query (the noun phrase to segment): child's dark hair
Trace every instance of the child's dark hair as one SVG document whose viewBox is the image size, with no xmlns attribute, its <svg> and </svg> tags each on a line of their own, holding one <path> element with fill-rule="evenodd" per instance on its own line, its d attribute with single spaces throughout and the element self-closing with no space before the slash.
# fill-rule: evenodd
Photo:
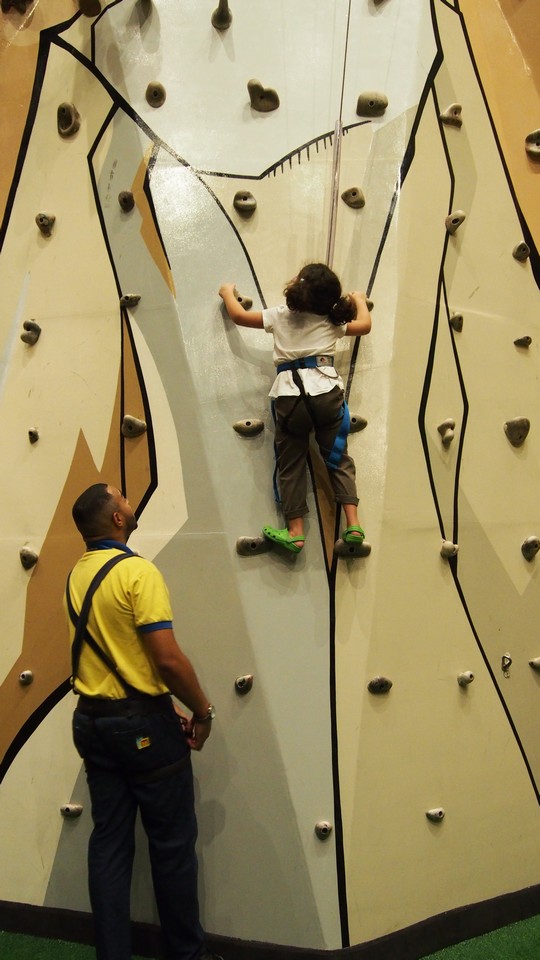
<svg viewBox="0 0 540 960">
<path fill-rule="evenodd" d="M 323 263 L 313 263 L 305 266 L 301 269 L 297 277 L 286 286 L 284 293 L 287 305 L 292 312 L 310 312 L 322 316 L 326 316 L 335 325 L 340 325 L 353 321 L 356 316 L 356 306 L 351 298 L 342 296 L 341 284 L 335 273 Z"/>
</svg>

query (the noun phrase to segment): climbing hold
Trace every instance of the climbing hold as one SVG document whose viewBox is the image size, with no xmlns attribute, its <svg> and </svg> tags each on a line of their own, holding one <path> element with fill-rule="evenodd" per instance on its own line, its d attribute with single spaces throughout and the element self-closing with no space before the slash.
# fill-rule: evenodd
<svg viewBox="0 0 540 960">
<path fill-rule="evenodd" d="M 251 420 L 247 420 L 241 420 L 234 423 L 233 427 L 235 431 L 243 436 L 249 437 L 256 436 L 264 430 L 264 421 L 256 419 Z"/>
<path fill-rule="evenodd" d="M 121 430 L 122 435 L 127 438 L 136 438 L 143 435 L 147 430 L 147 426 L 146 422 L 129 415 L 125 415 L 122 421 Z"/>
<path fill-rule="evenodd" d="M 28 320 L 23 322 L 23 327 L 25 332 L 20 335 L 21 340 L 29 345 L 34 345 L 40 337 L 41 331 L 41 327 L 33 320 Z"/>
<path fill-rule="evenodd" d="M 515 259 L 520 262 L 525 262 L 530 256 L 530 249 L 528 245 L 523 240 L 513 248 L 512 254 Z"/>
<path fill-rule="evenodd" d="M 60 809 L 61 815 L 67 819 L 71 819 L 78 818 L 81 814 L 83 810 L 83 805 L 69 803 L 64 805 Z"/>
<path fill-rule="evenodd" d="M 440 553 L 443 558 L 448 559 L 454 557 L 457 553 L 459 549 L 459 545 L 447 540 L 443 540 L 441 548 Z"/>
<path fill-rule="evenodd" d="M 374 302 L 371 298 L 366 298 L 366 306 L 369 312 L 373 311 L 374 306 Z"/>
<path fill-rule="evenodd" d="M 120 306 L 125 307 L 133 307 L 137 305 L 141 299 L 141 295 L 131 294 L 127 294 L 122 296 L 120 300 Z"/>
<path fill-rule="evenodd" d="M 461 115 L 462 111 L 462 106 L 458 103 L 452 103 L 449 107 L 440 114 L 440 119 L 444 124 L 458 127 L 462 127 L 462 119 Z"/>
<path fill-rule="evenodd" d="M 39 439 L 39 433 L 37 429 L 36 428 L 33 428 L 29 429 L 28 434 L 29 440 L 31 444 L 35 444 Z"/>
<path fill-rule="evenodd" d="M 19 682 L 22 686 L 26 686 L 32 683 L 34 678 L 32 670 L 23 670 L 19 675 Z"/>
<path fill-rule="evenodd" d="M 367 686 L 368 691 L 374 694 L 385 694 L 389 692 L 393 684 L 391 680 L 383 676 L 376 676 L 370 680 Z"/>
<path fill-rule="evenodd" d="M 253 214 L 257 206 L 257 201 L 250 191 L 242 190 L 241 191 L 237 191 L 233 199 L 233 206 L 238 212 L 247 217 Z"/>
<path fill-rule="evenodd" d="M 236 299 L 242 306 L 246 311 L 250 310 L 253 304 L 253 300 L 248 297 L 244 297 L 238 293 L 237 289 L 235 287 L 233 292 Z"/>
<path fill-rule="evenodd" d="M 319 840 L 326 840 L 330 835 L 332 831 L 332 826 L 330 822 L 326 821 L 318 821 L 315 826 L 315 833 Z"/>
<path fill-rule="evenodd" d="M 26 570 L 32 569 L 37 563 L 39 558 L 38 554 L 32 549 L 27 547 L 23 547 L 19 552 L 20 560 L 23 567 Z"/>
<path fill-rule="evenodd" d="M 445 810 L 442 808 L 434 808 L 426 811 L 426 817 L 432 822 L 439 822 L 443 820 L 445 816 Z"/>
<path fill-rule="evenodd" d="M 457 210 L 448 215 L 445 219 L 445 224 L 447 232 L 451 235 L 454 235 L 459 227 L 464 221 L 466 219 L 466 215 L 462 210 Z"/>
<path fill-rule="evenodd" d="M 56 219 L 54 215 L 43 213 L 38 213 L 35 218 L 35 221 L 41 233 L 46 237 L 50 237 Z"/>
<path fill-rule="evenodd" d="M 381 117 L 385 112 L 388 105 L 388 99 L 384 94 L 372 91 L 366 91 L 358 96 L 356 111 L 357 115 L 363 117 Z"/>
<path fill-rule="evenodd" d="M 529 661 L 529 665 L 534 669 L 540 671 L 540 657 L 537 657 L 530 660 Z"/>
<path fill-rule="evenodd" d="M 540 549 L 540 538 L 534 536 L 530 536 L 522 543 L 521 548 L 522 554 L 527 561 L 531 562 Z"/>
<path fill-rule="evenodd" d="M 12 7 L 16 9 L 18 13 L 25 14 L 31 0 L 2 0 L 1 6 L 2 12 L 8 12 Z"/>
<path fill-rule="evenodd" d="M 525 140 L 525 148 L 528 155 L 535 161 L 540 161 L 540 129 L 537 129 L 528 135 Z"/>
<path fill-rule="evenodd" d="M 449 320 L 450 326 L 457 332 L 462 332 L 463 326 L 463 314 L 452 314 Z"/>
<path fill-rule="evenodd" d="M 229 8 L 228 0 L 219 0 L 218 7 L 213 12 L 211 19 L 212 25 L 219 30 L 225 30 L 230 26 L 232 19 L 232 14 Z"/>
<path fill-rule="evenodd" d="M 509 679 L 510 673 L 510 667 L 512 664 L 512 658 L 509 653 L 502 655 L 501 662 L 501 668 L 505 677 Z"/>
<path fill-rule="evenodd" d="M 449 446 L 454 438 L 455 422 L 451 417 L 439 424 L 437 428 L 441 436 L 442 442 L 445 447 Z"/>
<path fill-rule="evenodd" d="M 130 212 L 134 208 L 135 202 L 133 194 L 131 191 L 121 191 L 118 196 L 118 201 L 122 209 L 126 212 Z"/>
<path fill-rule="evenodd" d="M 343 192 L 341 195 L 342 200 L 350 207 L 354 209 L 359 209 L 365 206 L 365 196 L 362 190 L 357 187 L 351 187 Z"/>
<path fill-rule="evenodd" d="M 65 138 L 72 136 L 77 133 L 80 127 L 80 116 L 76 108 L 73 103 L 63 102 L 57 107 L 57 127 L 59 135 Z"/>
<path fill-rule="evenodd" d="M 347 542 L 340 538 L 334 543 L 333 553 L 335 557 L 349 559 L 357 557 L 367 557 L 371 552 L 371 545 L 365 540 L 361 542 L 357 543 L 350 541 Z"/>
<path fill-rule="evenodd" d="M 349 432 L 352 433 L 358 432 L 362 430 L 367 426 L 368 422 L 366 419 L 358 415 L 350 414 L 350 427 Z"/>
<path fill-rule="evenodd" d="M 247 84 L 251 105 L 257 112 L 270 112 L 278 108 L 280 104 L 279 96 L 275 90 L 271 88 L 264 88 L 262 84 L 256 79 L 250 79 Z"/>
<path fill-rule="evenodd" d="M 524 336 L 514 340 L 514 345 L 519 347 L 528 348 L 532 342 L 532 338 L 529 336 Z"/>
<path fill-rule="evenodd" d="M 79 0 L 79 8 L 81 12 L 84 15 L 88 17 L 94 17 L 98 15 L 101 11 L 101 5 L 100 0 Z"/>
<path fill-rule="evenodd" d="M 273 549 L 274 542 L 265 537 L 239 537 L 236 542 L 236 551 L 240 556 L 244 556 L 256 555 L 268 552 L 269 550 Z"/>
<path fill-rule="evenodd" d="M 465 687 L 472 683 L 474 679 L 474 674 L 469 670 L 463 672 L 458 675 L 457 679 L 459 686 Z"/>
<path fill-rule="evenodd" d="M 530 430 L 530 422 L 528 418 L 520 417 L 505 422 L 504 429 L 506 435 L 510 443 L 515 447 L 521 446 L 524 442 Z"/>
<path fill-rule="evenodd" d="M 153 81 L 148 84 L 145 95 L 148 103 L 153 107 L 157 108 L 162 106 L 166 98 L 166 91 L 163 85 L 157 81 Z"/>
<path fill-rule="evenodd" d="M 253 675 L 245 675 L 238 677 L 235 681 L 235 687 L 237 694 L 244 695 L 251 691 L 253 684 Z"/>
</svg>

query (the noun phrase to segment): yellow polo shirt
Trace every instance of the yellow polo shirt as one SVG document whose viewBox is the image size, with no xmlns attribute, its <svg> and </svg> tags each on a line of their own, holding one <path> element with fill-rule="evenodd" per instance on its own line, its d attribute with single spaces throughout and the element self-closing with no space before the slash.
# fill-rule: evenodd
<svg viewBox="0 0 540 960">
<path fill-rule="evenodd" d="M 75 612 L 79 613 L 90 583 L 100 568 L 111 558 L 121 552 L 127 552 L 131 556 L 113 567 L 106 575 L 94 594 L 87 625 L 89 633 L 116 665 L 120 674 L 125 680 L 144 694 L 157 695 L 168 692 L 145 648 L 144 633 L 172 627 L 172 612 L 168 590 L 162 575 L 153 563 L 134 554 L 122 545 L 109 547 L 110 541 L 102 541 L 102 548 L 87 550 L 74 567 L 69 582 L 70 596 Z M 74 691 L 88 697 L 125 698 L 128 694 L 122 685 L 91 649 L 87 643 L 83 642 Z M 71 643 L 74 637 L 75 629 L 67 613 Z"/>
</svg>

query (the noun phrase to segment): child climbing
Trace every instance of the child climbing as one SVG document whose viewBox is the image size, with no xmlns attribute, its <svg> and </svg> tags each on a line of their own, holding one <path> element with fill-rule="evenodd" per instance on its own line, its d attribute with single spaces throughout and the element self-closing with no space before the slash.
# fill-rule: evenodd
<svg viewBox="0 0 540 960">
<path fill-rule="evenodd" d="M 348 411 L 345 404 L 343 383 L 334 366 L 334 352 L 337 340 L 344 336 L 358 336 L 370 333 L 371 321 L 364 293 L 353 292 L 343 297 L 339 278 L 325 264 L 314 263 L 303 267 L 295 278 L 286 285 L 284 292 L 286 305 L 258 311 L 245 311 L 234 295 L 234 283 L 223 284 L 219 290 L 229 317 L 236 325 L 264 330 L 274 337 L 273 357 L 277 375 L 270 392 L 274 408 L 276 453 L 281 501 L 287 526 L 282 530 L 267 525 L 263 529 L 264 536 L 293 553 L 300 553 L 304 545 L 304 517 L 308 511 L 306 500 L 307 488 L 306 464 L 309 451 L 309 437 L 312 430 L 328 470 L 336 501 L 343 507 L 347 525 L 341 536 L 344 541 L 362 543 L 365 536 L 358 519 L 355 465 L 347 451 Z"/>
</svg>

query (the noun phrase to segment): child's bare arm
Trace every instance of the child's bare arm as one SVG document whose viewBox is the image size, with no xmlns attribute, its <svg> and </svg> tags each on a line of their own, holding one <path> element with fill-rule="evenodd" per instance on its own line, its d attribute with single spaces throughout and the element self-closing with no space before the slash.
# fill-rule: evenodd
<svg viewBox="0 0 540 960">
<path fill-rule="evenodd" d="M 232 283 L 224 283 L 219 290 L 219 294 L 223 301 L 229 317 L 237 325 L 246 327 L 263 329 L 262 311 L 246 311 L 238 301 L 234 294 L 235 285 Z"/>
<path fill-rule="evenodd" d="M 355 320 L 347 324 L 346 336 L 359 336 L 368 334 L 371 329 L 371 316 L 366 303 L 366 296 L 364 292 L 354 291 L 349 294 L 350 299 L 354 302 L 357 311 Z"/>
</svg>

